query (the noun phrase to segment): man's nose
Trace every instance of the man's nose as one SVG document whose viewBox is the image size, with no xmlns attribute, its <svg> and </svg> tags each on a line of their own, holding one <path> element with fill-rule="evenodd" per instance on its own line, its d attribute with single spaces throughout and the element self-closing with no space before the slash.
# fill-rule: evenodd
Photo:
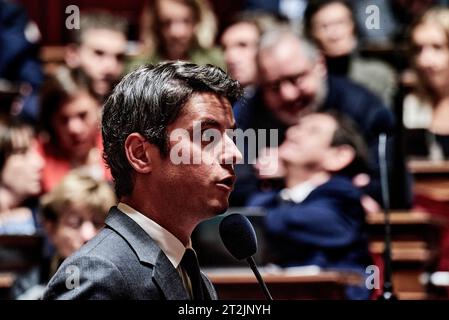
<svg viewBox="0 0 449 320">
<path fill-rule="evenodd" d="M 236 62 L 238 58 L 238 50 L 237 50 L 234 48 L 229 48 L 224 51 L 226 65 L 227 63 L 228 65 Z"/>
<path fill-rule="evenodd" d="M 418 57 L 418 64 L 422 67 L 427 67 L 431 66 L 434 60 L 434 53 L 433 53 L 431 48 L 426 47 L 424 48 L 423 48 Z"/>
<path fill-rule="evenodd" d="M 280 85 L 280 95 L 283 101 L 287 101 L 290 102 L 296 100 L 300 94 L 300 88 L 295 84 L 289 81 L 283 81 Z"/>
<path fill-rule="evenodd" d="M 173 22 L 170 27 L 170 32 L 171 36 L 176 38 L 183 37 L 186 33 L 186 27 L 185 23 L 181 22 Z"/>
<path fill-rule="evenodd" d="M 111 75 L 115 74 L 120 67 L 120 62 L 118 58 L 112 55 L 108 56 L 105 56 L 103 59 L 103 73 L 106 74 L 111 74 Z"/>
<path fill-rule="evenodd" d="M 241 153 L 232 139 L 226 134 L 225 133 L 223 141 L 224 140 L 222 147 L 222 150 L 220 158 L 220 163 L 225 164 L 234 164 L 239 163 L 242 159 L 242 155 Z"/>
<path fill-rule="evenodd" d="M 78 118 L 73 118 L 69 120 L 68 125 L 68 131 L 72 134 L 78 134 L 84 131 L 84 126 L 82 120 Z"/>
<path fill-rule="evenodd" d="M 44 159 L 39 152 L 35 149 L 33 149 L 31 153 L 31 156 L 33 160 L 32 162 L 35 168 L 40 171 L 44 166 L 45 165 L 45 161 Z"/>
</svg>

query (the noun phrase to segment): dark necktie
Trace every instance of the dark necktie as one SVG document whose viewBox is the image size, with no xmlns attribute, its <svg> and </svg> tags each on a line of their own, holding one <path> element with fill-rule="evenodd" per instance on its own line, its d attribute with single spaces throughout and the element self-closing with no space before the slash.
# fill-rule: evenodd
<svg viewBox="0 0 449 320">
<path fill-rule="evenodd" d="M 190 280 L 193 296 L 193 300 L 204 300 L 204 295 L 203 291 L 202 280 L 199 266 L 196 254 L 192 249 L 186 249 L 185 253 L 181 261 L 181 265 L 184 270 L 187 274 Z"/>
</svg>

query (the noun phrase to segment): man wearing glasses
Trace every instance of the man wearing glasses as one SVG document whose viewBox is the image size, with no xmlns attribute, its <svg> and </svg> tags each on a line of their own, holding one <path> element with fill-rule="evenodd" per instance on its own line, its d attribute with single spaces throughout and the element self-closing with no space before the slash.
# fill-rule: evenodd
<svg viewBox="0 0 449 320">
<path fill-rule="evenodd" d="M 382 101 L 369 91 L 348 80 L 328 75 L 324 59 L 318 49 L 311 43 L 295 34 L 289 27 L 282 27 L 268 32 L 262 36 L 258 49 L 259 89 L 255 96 L 245 105 L 234 111 L 237 116 L 236 121 L 241 129 L 277 129 L 279 133 L 279 141 L 272 143 L 267 147 L 275 147 L 284 141 L 285 131 L 291 126 L 296 124 L 302 116 L 313 111 L 335 110 L 350 117 L 357 124 L 369 147 L 370 153 L 370 159 L 373 165 L 371 177 L 357 177 L 356 181 L 361 182 L 360 185 L 367 185 L 366 192 L 374 199 L 380 202 L 379 180 L 377 176 L 377 135 L 382 129 L 383 124 L 376 120 L 378 114 L 382 111 L 388 112 Z M 283 175 L 281 164 L 277 166 L 278 170 L 265 170 L 265 172 L 275 172 L 269 176 L 257 176 L 256 171 L 262 172 L 261 167 L 257 163 L 274 163 L 274 159 L 262 159 L 265 161 L 256 161 L 255 169 L 251 164 L 237 166 L 236 171 L 239 178 L 235 191 L 231 198 L 233 205 L 244 205 L 250 194 L 259 192 L 261 184 L 265 185 L 266 180 L 281 180 Z M 373 201 L 366 201 L 367 209 L 374 211 L 378 209 Z M 263 152 L 263 154 L 276 154 L 273 152 Z M 238 192 L 243 189 L 245 193 Z"/>
</svg>

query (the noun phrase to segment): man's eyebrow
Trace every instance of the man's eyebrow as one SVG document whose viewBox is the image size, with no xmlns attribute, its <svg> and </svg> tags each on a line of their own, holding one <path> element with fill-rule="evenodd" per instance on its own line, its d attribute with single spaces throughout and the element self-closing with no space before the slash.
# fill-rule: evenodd
<svg viewBox="0 0 449 320">
<path fill-rule="evenodd" d="M 205 118 L 203 119 L 198 120 L 199 123 L 200 121 L 201 127 L 210 127 L 221 128 L 223 125 L 219 122 L 216 120 L 209 118 Z M 224 128 L 233 130 L 237 129 L 237 125 L 235 121 L 231 124 L 230 128 Z"/>
<path fill-rule="evenodd" d="M 203 119 L 198 120 L 200 121 L 202 126 L 215 127 L 221 127 L 221 124 L 217 121 L 213 119 L 207 118 Z"/>
<path fill-rule="evenodd" d="M 209 118 L 204 118 L 197 121 L 201 124 L 201 126 L 202 128 L 207 127 L 220 128 L 223 126 L 217 120 Z"/>
<path fill-rule="evenodd" d="M 202 124 L 203 125 L 213 127 L 220 127 L 223 125 L 213 119 L 206 119 L 204 120 L 200 120 Z M 225 128 L 228 129 L 234 130 L 237 129 L 237 125 L 235 121 L 234 121 L 229 128 Z"/>
</svg>

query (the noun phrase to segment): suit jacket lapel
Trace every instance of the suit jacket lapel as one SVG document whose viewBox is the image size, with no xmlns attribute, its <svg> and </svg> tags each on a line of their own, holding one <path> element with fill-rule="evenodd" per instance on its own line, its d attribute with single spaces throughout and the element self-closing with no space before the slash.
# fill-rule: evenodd
<svg viewBox="0 0 449 320">
<path fill-rule="evenodd" d="M 183 285 L 181 277 L 178 272 L 173 266 L 163 252 L 154 241 L 141 227 L 125 214 L 115 207 L 112 207 L 106 220 L 106 225 L 122 236 L 134 250 L 139 260 L 143 264 L 149 264 L 153 266 L 153 270 L 152 277 L 167 299 L 180 300 L 190 299 Z"/>
<path fill-rule="evenodd" d="M 165 296 L 169 300 L 188 300 L 189 298 L 188 294 L 184 286 L 179 272 L 175 269 L 171 263 L 162 251 L 160 251 L 155 265 L 153 271 L 153 278 Z"/>
<path fill-rule="evenodd" d="M 135 252 L 140 262 L 155 265 L 158 255 L 161 250 L 154 241 L 141 227 L 125 214 L 115 207 L 112 207 L 106 219 L 105 224 L 123 237 Z"/>
</svg>

